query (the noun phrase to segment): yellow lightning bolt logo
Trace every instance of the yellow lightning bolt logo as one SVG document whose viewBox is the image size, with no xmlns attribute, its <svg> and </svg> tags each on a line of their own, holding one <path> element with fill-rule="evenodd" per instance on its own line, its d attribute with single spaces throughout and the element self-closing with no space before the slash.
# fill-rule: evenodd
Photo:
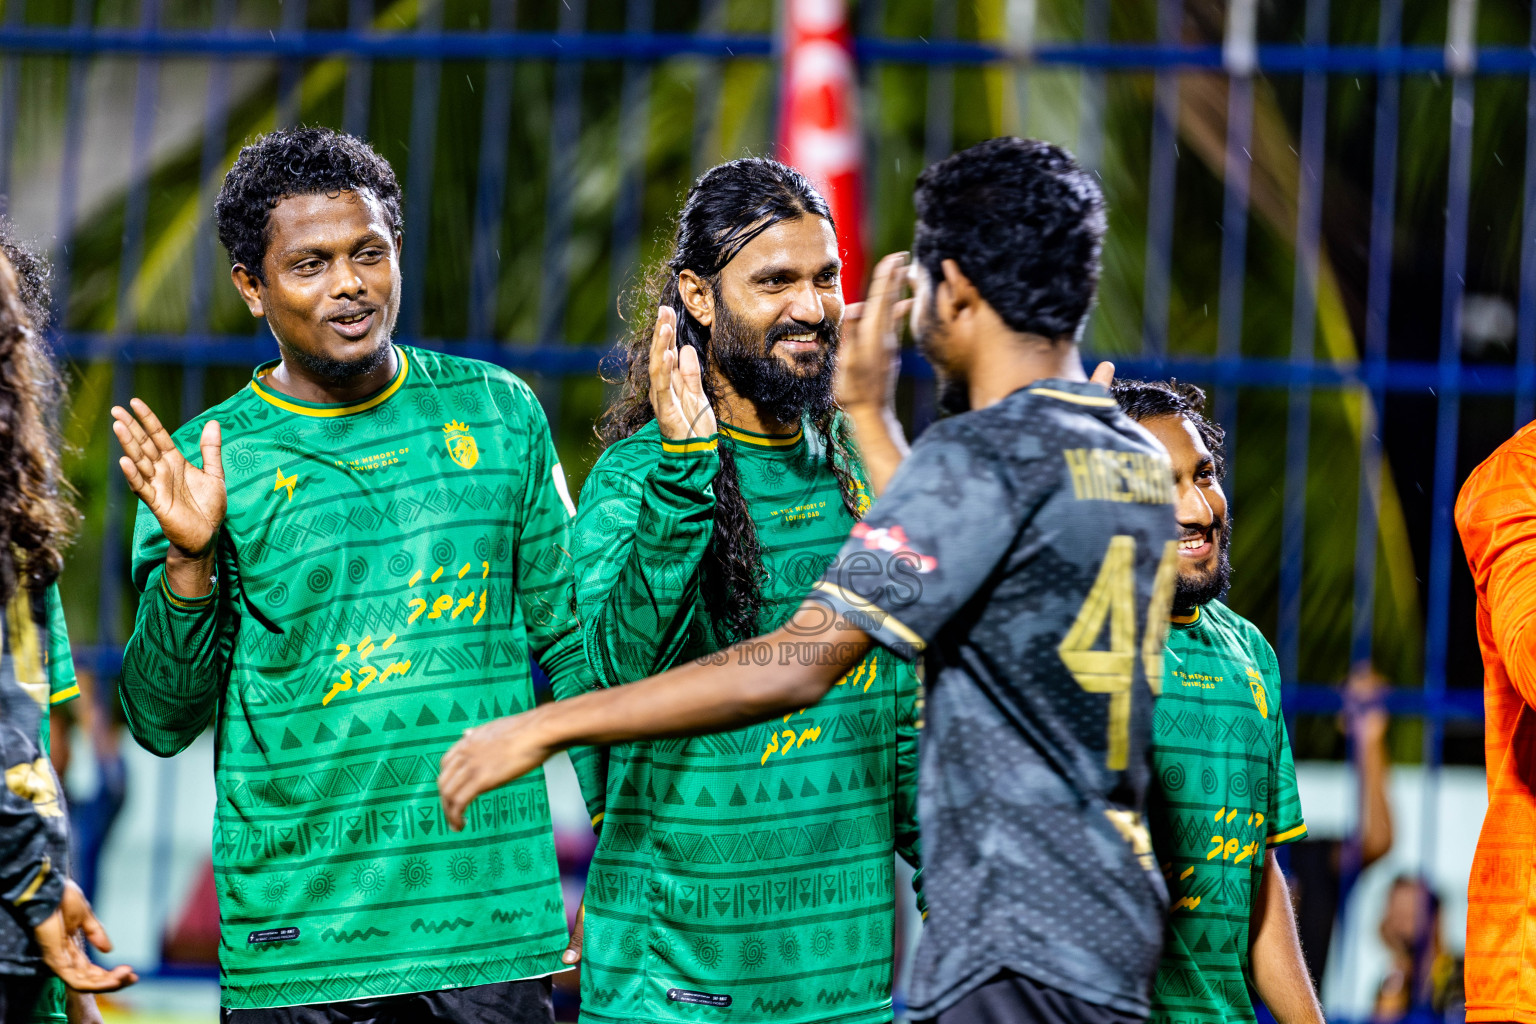
<svg viewBox="0 0 1536 1024">
<path fill-rule="evenodd" d="M 291 502 L 293 495 L 294 488 L 298 482 L 298 477 L 296 473 L 285 477 L 279 468 L 276 472 L 276 481 L 273 490 L 276 491 L 286 488 L 289 502 Z"/>
</svg>

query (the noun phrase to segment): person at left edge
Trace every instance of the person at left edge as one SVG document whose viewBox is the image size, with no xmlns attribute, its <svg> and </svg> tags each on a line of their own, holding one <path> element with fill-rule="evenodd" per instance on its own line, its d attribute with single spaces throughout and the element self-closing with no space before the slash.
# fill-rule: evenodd
<svg viewBox="0 0 1536 1024">
<path fill-rule="evenodd" d="M 215 205 L 234 283 L 253 315 L 267 320 L 281 352 L 232 397 L 170 434 L 142 400 L 113 410 L 125 477 L 139 499 L 132 576 L 143 595 L 125 658 L 121 688 L 130 728 L 141 744 L 161 757 L 178 753 L 215 720 L 217 804 L 213 856 L 221 913 L 221 1019 L 230 1024 L 293 1024 L 337 1020 L 517 1023 L 552 1020 L 549 975 L 561 969 L 567 934 L 545 785 L 536 777 L 479 802 L 463 835 L 447 832 L 433 786 L 439 757 L 467 726 L 532 706 L 531 660 L 557 680 L 586 670 L 574 619 L 567 536 L 571 504 L 542 410 L 527 386 L 497 366 L 392 344 L 400 293 L 401 192 L 390 166 L 362 141 L 324 128 L 274 131 L 241 150 Z"/>
<path fill-rule="evenodd" d="M 34 595 L 20 590 L 5 611 L 13 640 L 28 633 L 36 638 L 29 643 L 42 654 L 41 660 L 23 658 L 18 666 L 25 687 L 41 706 L 39 743 L 43 757 L 50 758 L 50 708 L 80 697 L 58 583 L 55 579 L 43 592 L 39 615 L 35 615 Z M 62 397 L 62 385 L 55 374 L 46 370 L 45 338 L 51 310 L 50 269 L 47 259 L 16 238 L 11 222 L 0 216 L 0 249 L 15 272 L 19 302 L 32 331 L 35 380 L 55 403 Z M 46 979 L 32 1012 L 30 1024 L 99 1024 L 101 1016 L 93 995 L 68 988 L 57 976 Z M 51 451 L 39 461 L 56 461 L 57 442 L 50 436 L 39 447 L 47 446 Z M 71 861 L 78 865 L 80 853 L 78 832 L 71 835 Z M 44 415 L 44 421 L 57 417 L 51 410 Z M 45 368 L 40 376 L 35 368 Z"/>
<path fill-rule="evenodd" d="M 112 991 L 137 980 L 126 965 L 108 971 L 90 961 L 76 935 L 82 926 L 91 943 L 106 952 L 112 946 L 77 885 L 68 878 L 67 818 L 56 774 L 48 760 L 40 731 L 51 692 L 49 664 L 60 640 L 56 582 L 75 514 L 61 491 L 58 450 L 52 423 L 58 392 L 58 373 L 34 334 L 10 259 L 0 250 L 0 467 L 0 606 L 0 770 L 0 903 L 7 913 L 0 914 L 0 1022 L 19 1024 L 45 1019 L 64 1011 L 60 982 L 79 992 Z"/>
</svg>

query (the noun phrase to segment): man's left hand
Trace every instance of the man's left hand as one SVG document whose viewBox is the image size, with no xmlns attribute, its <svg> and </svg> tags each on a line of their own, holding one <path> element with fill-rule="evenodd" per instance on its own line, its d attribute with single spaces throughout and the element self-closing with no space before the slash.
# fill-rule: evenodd
<svg viewBox="0 0 1536 1024">
<path fill-rule="evenodd" d="M 536 710 L 499 719 L 465 731 L 463 737 L 442 757 L 438 785 L 441 804 L 451 829 L 461 832 L 467 807 L 476 797 L 538 768 L 554 752 L 537 740 L 534 725 L 539 714 Z"/>
</svg>

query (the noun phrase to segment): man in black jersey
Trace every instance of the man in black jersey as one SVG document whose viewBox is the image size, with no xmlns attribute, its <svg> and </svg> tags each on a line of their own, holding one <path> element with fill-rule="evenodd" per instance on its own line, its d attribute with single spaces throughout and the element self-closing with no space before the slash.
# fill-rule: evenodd
<svg viewBox="0 0 1536 1024">
<path fill-rule="evenodd" d="M 475 795 L 531 770 L 559 748 L 728 729 L 805 707 L 821 697 L 875 642 L 908 659 L 926 657 L 929 685 L 919 803 L 930 908 L 908 1001 L 916 1020 L 1130 1022 L 1146 1018 L 1166 896 L 1140 813 L 1148 782 L 1151 709 L 1176 574 L 1170 468 L 1165 451 L 1084 373 L 1077 346 L 1096 288 L 1105 217 L 1099 186 L 1065 151 L 1038 141 L 1001 138 L 968 149 L 928 169 L 918 181 L 913 329 L 962 413 L 935 424 L 920 438 L 815 590 L 786 627 L 734 650 L 619 689 L 565 701 L 470 731 L 444 758 L 439 784 L 451 823 Z"/>
</svg>

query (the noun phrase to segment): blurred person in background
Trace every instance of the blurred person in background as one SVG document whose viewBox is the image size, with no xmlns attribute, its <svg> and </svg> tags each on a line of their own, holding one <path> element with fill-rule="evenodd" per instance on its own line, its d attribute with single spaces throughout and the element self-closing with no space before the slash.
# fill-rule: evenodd
<svg viewBox="0 0 1536 1024">
<path fill-rule="evenodd" d="M 39 734 L 42 752 L 54 765 L 56 778 L 62 780 L 68 757 L 67 715 L 51 713 L 54 707 L 80 707 L 74 702 L 82 693 L 74 665 L 57 579 L 44 590 L 43 603 L 47 624 L 47 649 L 43 653 L 48 699 L 43 706 Z M 10 262 L 17 285 L 17 295 L 31 330 L 31 343 L 37 350 L 38 360 L 52 370 L 53 362 L 44 340 L 51 318 L 50 265 L 37 251 L 19 241 L 9 220 L 0 215 L 0 250 Z M 46 983 L 34 1008 L 33 1020 L 41 1024 L 65 1021 L 90 1024 L 101 1020 L 93 995 L 69 989 L 56 977 Z M 87 878 L 81 870 L 82 835 L 75 827 L 75 807 L 66 800 L 64 805 L 70 817 L 70 856 L 69 873 L 89 902 L 95 899 L 94 870 Z M 63 384 L 57 374 L 38 379 L 39 395 L 45 395 L 44 419 L 53 446 L 61 446 L 57 431 L 58 408 L 63 395 Z M 54 742 L 63 736 L 62 747 Z"/>
<path fill-rule="evenodd" d="M 1367 662 L 1355 666 L 1343 688 L 1343 707 L 1338 723 L 1344 734 L 1346 754 L 1355 771 L 1358 788 L 1358 819 L 1353 831 L 1345 838 L 1309 838 L 1289 846 L 1286 872 L 1291 884 L 1302 949 L 1315 989 L 1320 992 L 1340 909 L 1348 905 L 1349 896 L 1360 873 L 1386 855 L 1393 845 L 1393 818 L 1388 793 L 1389 755 L 1386 740 L 1390 717 L 1383 702 L 1389 684 Z"/>
<path fill-rule="evenodd" d="M 1222 485 L 1225 466 L 1224 430 L 1203 415 L 1205 395 L 1198 387 L 1174 382 L 1119 380 L 1111 389 L 1122 408 L 1161 442 L 1172 460 L 1180 555 L 1170 628 L 1163 654 L 1163 681 L 1153 720 L 1153 783 L 1147 801 L 1154 848 L 1169 886 L 1171 905 L 1153 995 L 1152 1023 L 1256 1021 L 1248 983 L 1280 1024 L 1321 1024 L 1323 1017 L 1302 957 L 1286 881 L 1277 864 L 1275 849 L 1306 835 L 1287 730 L 1281 708 L 1281 677 L 1274 652 L 1258 628 L 1222 603 L 1230 578 L 1231 517 Z"/>
<path fill-rule="evenodd" d="M 8 257 L 0 250 L 0 606 L 4 607 L 0 648 L 0 763 L 6 784 L 0 791 L 0 895 L 8 913 L 0 919 L 0 1014 L 7 1024 L 68 1018 L 59 980 L 80 991 L 112 991 L 137 979 L 128 966 L 105 970 L 90 961 L 77 934 L 82 931 L 92 944 L 106 952 L 112 946 L 77 885 L 68 879 L 68 836 L 59 783 L 46 754 L 46 710 L 53 695 L 65 695 L 67 649 L 54 646 L 63 631 L 56 585 L 75 514 L 64 494 L 54 416 L 60 388 L 57 370 L 31 328 L 20 283 Z M 75 1019 L 92 1020 L 96 1008 L 76 999 Z"/>
<path fill-rule="evenodd" d="M 1458 1024 L 1464 1019 L 1465 999 L 1462 960 L 1445 950 L 1441 937 L 1440 896 L 1421 879 L 1401 875 L 1392 882 L 1379 926 L 1379 934 L 1392 959 L 1388 974 L 1378 989 L 1371 1019 L 1379 1024 L 1395 1024 L 1416 1009 L 1425 1008 L 1448 1024 Z"/>
<path fill-rule="evenodd" d="M 1484 721 L 1488 803 L 1469 879 L 1465 973 L 1467 1021 L 1536 1021 L 1536 943 L 1529 940 L 1536 927 L 1536 714 L 1536 424 L 1524 426 L 1470 473 L 1460 492 L 1453 512 L 1475 588 L 1477 636 L 1484 666 Z"/>
<path fill-rule="evenodd" d="M 94 767 L 95 788 L 89 795 L 67 792 L 72 839 L 71 848 L 74 876 L 89 900 L 95 900 L 103 850 L 127 796 L 126 766 L 121 749 L 122 720 L 118 713 L 115 684 L 102 693 L 96 673 L 83 667 L 77 671 L 80 700 L 63 705 L 64 711 L 51 717 L 52 744 L 51 757 L 59 777 L 67 782 L 69 765 L 75 756 L 72 729 L 76 725 L 88 741 Z"/>
<path fill-rule="evenodd" d="M 626 344 L 623 390 L 601 423 L 606 449 L 584 484 L 573 536 L 578 608 L 595 685 L 618 687 L 777 628 L 790 617 L 870 504 L 870 488 L 833 388 L 845 317 L 838 241 L 826 201 L 802 174 L 773 160 L 731 160 L 706 172 L 689 191 L 679 216 L 674 250 L 643 291 L 647 312 Z M 731 1008 L 748 1019 L 878 1021 L 892 1016 L 893 850 L 918 869 L 916 804 L 918 685 L 914 667 L 877 648 L 859 661 L 823 701 L 768 723 L 716 736 L 624 744 L 612 748 L 604 787 L 587 800 L 600 836 L 588 878 L 583 936 L 583 1019 L 661 1021 L 691 1012 L 689 1004 Z M 888 258 L 877 268 L 873 290 L 896 288 L 902 260 Z M 785 920 L 786 905 L 803 911 L 812 878 L 817 898 L 807 921 Z M 679 829 L 703 836 L 698 842 L 674 841 Z"/>
<path fill-rule="evenodd" d="M 433 785 L 436 762 L 467 725 L 534 705 L 530 665 L 536 659 L 552 680 L 588 674 L 574 614 L 568 533 L 572 508 L 543 410 L 525 383 L 491 364 L 392 343 L 401 296 L 402 195 L 392 167 L 361 139 L 326 129 L 291 128 L 264 135 L 241 150 L 216 199 L 217 226 L 235 288 L 276 339 L 280 358 L 257 368 L 248 386 L 170 434 L 142 400 L 113 410 L 123 472 L 140 505 L 131 570 L 141 595 L 120 689 L 133 735 L 155 755 L 176 755 L 216 722 L 214 863 L 221 917 L 221 1019 L 236 1024 L 305 1024 L 342 1019 L 397 1024 L 433 1020 L 480 1024 L 533 1024 L 552 1020 L 550 983 L 568 939 L 545 783 L 537 776 L 479 802 L 463 835 L 447 834 Z"/>
</svg>

